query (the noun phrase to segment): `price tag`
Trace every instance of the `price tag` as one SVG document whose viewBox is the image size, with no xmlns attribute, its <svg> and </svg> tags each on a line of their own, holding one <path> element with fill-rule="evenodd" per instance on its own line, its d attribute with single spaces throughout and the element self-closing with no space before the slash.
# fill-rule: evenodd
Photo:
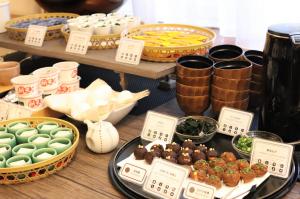
<svg viewBox="0 0 300 199">
<path fill-rule="evenodd" d="M 66 52 L 74 53 L 79 54 L 85 55 L 87 52 L 90 41 L 92 34 L 88 32 L 75 31 L 71 31 L 66 48 Z"/>
<path fill-rule="evenodd" d="M 9 107 L 8 103 L 4 102 L 5 101 L 0 100 L 0 121 L 7 120 L 8 113 Z"/>
<path fill-rule="evenodd" d="M 18 118 L 31 117 L 32 113 L 32 110 L 31 110 L 20 105 L 16 105 L 16 104 L 9 103 L 9 107 L 7 117 L 7 119 L 13 119 Z"/>
<path fill-rule="evenodd" d="M 144 46 L 144 41 L 140 40 L 135 40 L 126 38 L 122 38 L 120 41 L 115 60 L 118 62 L 126 63 L 129 64 L 138 65 L 140 62 L 141 57 Z M 126 36 L 125 32 L 124 33 Z"/>
<path fill-rule="evenodd" d="M 152 163 L 152 169 L 143 187 L 143 190 L 147 192 L 160 198 L 173 199 L 178 199 L 180 196 L 184 181 L 188 176 L 189 170 L 186 168 L 175 164 L 168 161 L 157 158 L 155 158 Z"/>
<path fill-rule="evenodd" d="M 174 133 L 176 129 L 176 126 L 178 122 L 178 118 L 163 114 L 151 111 L 148 111 L 146 117 L 141 136 L 142 139 L 145 140 L 152 142 L 152 141 L 159 140 L 165 141 L 167 143 L 171 143 L 173 138 Z"/>
<path fill-rule="evenodd" d="M 220 114 L 219 119 L 219 127 L 218 132 L 222 133 L 227 135 L 234 136 L 238 134 L 246 134 L 249 130 L 251 126 L 253 118 L 253 113 L 243 111 L 226 107 L 223 107 Z"/>
<path fill-rule="evenodd" d="M 119 173 L 120 177 L 125 180 L 136 184 L 141 185 L 143 184 L 146 178 L 147 170 L 144 168 L 143 168 L 140 166 L 129 163 L 126 163 L 122 168 Z"/>
<path fill-rule="evenodd" d="M 198 198 L 205 199 L 214 199 L 215 191 L 216 193 L 216 188 L 212 186 L 208 185 L 198 182 L 191 180 L 187 180 L 187 185 L 183 194 L 184 197 L 188 199 L 200 199 Z"/>
<path fill-rule="evenodd" d="M 30 25 L 29 26 L 26 35 L 25 42 L 23 42 L 27 45 L 29 45 L 41 47 L 43 44 L 45 36 L 47 31 L 47 27 L 46 26 Z"/>
<path fill-rule="evenodd" d="M 251 162 L 250 160 L 251 165 L 256 163 L 260 163 L 264 164 L 268 166 L 268 170 L 272 175 L 284 178 L 286 178 L 289 176 L 290 168 L 293 152 L 294 149 L 292 145 L 266 140 L 264 139 L 254 138 L 253 140 L 251 158 Z"/>
</svg>

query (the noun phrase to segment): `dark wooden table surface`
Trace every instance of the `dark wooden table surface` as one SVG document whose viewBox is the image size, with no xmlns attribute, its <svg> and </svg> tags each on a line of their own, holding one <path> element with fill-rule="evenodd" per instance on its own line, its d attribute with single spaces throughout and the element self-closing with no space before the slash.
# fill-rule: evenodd
<svg viewBox="0 0 300 199">
<path fill-rule="evenodd" d="M 73 160 L 70 165 L 57 173 L 43 179 L 37 181 L 24 184 L 12 185 L 4 185 L 0 187 L 0 198 L 26 199 L 29 198 L 49 198 L 53 199 L 72 198 L 72 199 L 77 198 L 84 199 L 99 198 L 103 199 L 108 198 L 124 198 L 121 193 L 118 192 L 110 182 L 108 174 L 108 164 L 113 154 L 113 152 L 106 154 L 96 154 L 89 151 L 85 143 L 85 130 L 83 126 L 81 133 L 81 137 L 76 156 Z M 119 146 L 139 135 L 142 128 L 145 117 L 145 115 L 135 116 L 129 115 L 120 122 L 120 123 L 116 125 L 120 135 L 120 141 Z M 182 116 L 183 114 L 179 109 L 175 100 L 171 100 L 171 101 L 155 109 L 155 111 L 176 116 Z M 286 199 L 300 199 L 300 183 L 297 183 L 290 193 L 284 197 Z"/>
</svg>

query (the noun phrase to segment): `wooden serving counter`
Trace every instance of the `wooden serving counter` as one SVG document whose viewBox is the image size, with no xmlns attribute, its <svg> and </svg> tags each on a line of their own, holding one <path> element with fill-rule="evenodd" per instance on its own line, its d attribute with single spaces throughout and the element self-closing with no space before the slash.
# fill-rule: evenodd
<svg viewBox="0 0 300 199">
<path fill-rule="evenodd" d="M 105 154 L 96 154 L 89 151 L 85 143 L 85 127 L 83 126 L 78 129 L 80 129 L 81 136 L 78 148 L 75 157 L 69 166 L 58 172 L 46 178 L 30 183 L 6 186 L 1 186 L 0 191 L 0 198 L 16 198 L 20 199 L 37 198 L 78 198 L 82 199 L 87 198 L 103 198 L 125 198 L 122 194 L 117 191 L 110 182 L 108 171 L 108 164 L 113 154 L 113 152 Z M 139 135 L 142 129 L 145 117 L 145 115 L 136 116 L 128 115 L 116 126 L 120 135 L 120 141 L 119 146 Z M 179 109 L 175 100 L 171 100 L 171 101 L 153 110 L 155 111 L 180 117 L 184 115 Z M 292 190 L 283 198 L 288 199 L 299 199 L 300 193 L 300 183 L 298 182 Z"/>
</svg>

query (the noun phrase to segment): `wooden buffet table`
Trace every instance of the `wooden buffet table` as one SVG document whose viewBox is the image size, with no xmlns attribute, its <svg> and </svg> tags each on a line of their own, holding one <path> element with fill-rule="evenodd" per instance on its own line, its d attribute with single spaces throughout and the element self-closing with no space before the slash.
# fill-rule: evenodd
<svg viewBox="0 0 300 199">
<path fill-rule="evenodd" d="M 70 165 L 57 173 L 43 179 L 37 181 L 24 184 L 12 185 L 6 186 L 4 185 L 0 187 L 0 198 L 16 198 L 20 199 L 35 198 L 51 198 L 55 199 L 70 198 L 90 199 L 91 198 L 124 198 L 124 196 L 116 190 L 110 182 L 108 174 L 108 164 L 113 154 L 114 153 L 102 154 L 96 154 L 89 151 L 85 143 L 85 129 L 81 127 L 81 137 L 76 156 L 73 160 Z M 145 117 L 145 115 L 135 116 L 129 115 L 116 125 L 120 135 L 120 141 L 119 146 L 139 135 L 142 128 Z M 182 116 L 183 114 L 178 107 L 175 99 L 153 110 L 176 116 Z M 298 182 L 292 190 L 285 197 L 285 199 L 300 199 L 300 183 Z"/>
<path fill-rule="evenodd" d="M 82 55 L 65 52 L 66 44 L 65 40 L 63 38 L 47 41 L 44 42 L 43 47 L 37 47 L 25 45 L 23 41 L 19 41 L 11 40 L 6 33 L 0 33 L 0 47 L 16 50 L 28 53 L 30 54 L 66 60 L 70 60 L 89 65 L 101 68 L 112 70 L 116 72 L 120 73 L 121 82 L 120 83 L 123 88 L 127 87 L 126 86 L 126 80 L 124 76 L 126 73 L 148 78 L 154 79 L 158 79 L 163 77 L 175 71 L 175 63 L 160 63 L 141 61 L 139 65 L 134 65 L 117 62 L 115 60 L 116 53 L 116 49 L 98 50 L 88 50 L 87 55 Z"/>
</svg>

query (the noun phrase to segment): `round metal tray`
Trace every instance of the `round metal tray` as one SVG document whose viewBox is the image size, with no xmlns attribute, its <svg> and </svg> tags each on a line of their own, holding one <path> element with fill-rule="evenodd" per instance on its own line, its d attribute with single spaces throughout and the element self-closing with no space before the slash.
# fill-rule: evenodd
<svg viewBox="0 0 300 199">
<path fill-rule="evenodd" d="M 153 196 L 148 194 L 143 191 L 141 187 L 121 179 L 118 173 L 120 169 L 117 167 L 117 163 L 128 157 L 134 150 L 138 144 L 141 144 L 141 138 L 137 137 L 122 146 L 115 154 L 112 158 L 109 164 L 109 175 L 113 185 L 121 192 L 127 197 L 132 198 L 140 199 L 147 198 L 153 198 Z M 297 181 L 297 179 L 299 172 L 299 164 L 294 156 L 290 174 L 288 178 L 284 179 L 272 176 L 269 177 L 264 183 L 259 186 L 253 194 L 246 196 L 247 199 L 268 198 L 268 199 L 281 198 L 291 190 Z M 231 137 L 224 135 L 220 134 L 216 134 L 213 139 L 205 145 L 209 147 L 213 147 L 220 152 L 226 151 L 230 151 L 234 153 L 238 156 L 234 150 L 231 145 Z"/>
</svg>

